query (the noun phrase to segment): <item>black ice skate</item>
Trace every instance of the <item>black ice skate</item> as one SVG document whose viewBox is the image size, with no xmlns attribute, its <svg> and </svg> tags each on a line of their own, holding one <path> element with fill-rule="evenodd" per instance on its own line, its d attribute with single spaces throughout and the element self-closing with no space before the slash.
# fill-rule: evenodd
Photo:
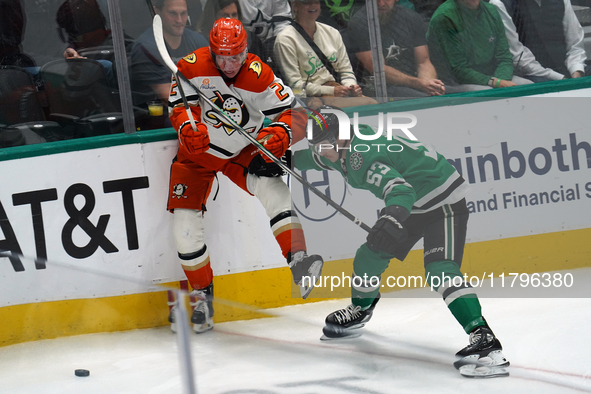
<svg viewBox="0 0 591 394">
<path fill-rule="evenodd" d="M 301 251 L 293 254 L 289 265 L 292 275 L 294 281 L 300 288 L 301 295 L 303 299 L 307 298 L 320 276 L 323 266 L 323 260 L 321 256 L 315 255 L 307 256 L 306 252 Z"/>
<path fill-rule="evenodd" d="M 193 324 L 193 330 L 198 334 L 211 330 L 214 324 L 212 319 L 214 312 L 212 301 L 213 301 L 213 281 L 209 286 L 201 290 L 193 290 L 190 294 L 191 298 L 191 302 L 190 304 L 193 309 L 191 320 Z"/>
<path fill-rule="evenodd" d="M 470 343 L 468 346 L 456 353 L 456 355 L 459 359 L 454 363 L 454 367 L 459 370 L 462 376 L 473 378 L 485 378 L 509 376 L 507 368 L 510 364 L 503 355 L 501 342 L 495 336 L 489 327 L 487 325 L 480 326 L 471 331 L 469 339 Z"/>
<path fill-rule="evenodd" d="M 213 297 L 213 283 L 211 283 L 207 288 L 200 290 L 193 290 L 190 294 L 190 305 L 192 309 L 191 323 L 193 323 L 193 330 L 199 334 L 207 331 L 213 328 L 213 321 L 212 317 L 214 312 L 212 303 Z M 176 323 L 174 317 L 177 306 L 178 300 L 176 299 L 167 303 L 172 307 L 169 314 L 168 320 L 171 324 L 171 328 L 172 332 L 176 333 Z"/>
<path fill-rule="evenodd" d="M 323 335 L 320 340 L 328 340 L 342 338 L 353 338 L 361 335 L 361 333 L 355 331 L 355 330 L 363 327 L 371 318 L 375 307 L 381 296 L 379 293 L 372 303 L 367 309 L 363 310 L 358 306 L 351 304 L 345 308 L 329 314 L 325 320 L 325 326 L 323 329 Z"/>
</svg>

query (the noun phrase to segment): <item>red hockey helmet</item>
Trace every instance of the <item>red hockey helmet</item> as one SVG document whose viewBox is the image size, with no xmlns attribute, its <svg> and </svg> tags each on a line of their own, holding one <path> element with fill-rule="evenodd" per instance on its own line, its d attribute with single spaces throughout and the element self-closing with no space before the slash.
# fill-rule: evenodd
<svg viewBox="0 0 591 394">
<path fill-rule="evenodd" d="M 213 55 L 228 56 L 234 56 L 242 54 L 247 48 L 247 34 L 241 22 L 236 19 L 222 18 L 215 21 L 210 33 L 210 49 Z"/>
<path fill-rule="evenodd" d="M 241 22 L 236 19 L 223 18 L 215 21 L 210 33 L 210 50 L 214 63 L 219 70 L 221 70 L 226 77 L 231 78 L 235 77 L 239 72 L 247 57 L 247 35 Z"/>
</svg>

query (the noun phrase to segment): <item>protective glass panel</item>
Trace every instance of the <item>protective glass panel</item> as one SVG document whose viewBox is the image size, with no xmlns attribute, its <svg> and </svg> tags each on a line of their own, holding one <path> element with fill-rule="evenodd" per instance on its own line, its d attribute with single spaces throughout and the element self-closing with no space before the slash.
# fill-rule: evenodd
<svg viewBox="0 0 591 394">
<path fill-rule="evenodd" d="M 310 297 L 335 297 L 372 298 L 379 292 L 384 297 L 448 297 L 454 289 L 487 297 L 588 297 L 588 266 L 577 255 L 581 250 L 576 239 L 589 231 L 589 219 L 581 214 L 589 203 L 591 184 L 588 179 L 591 155 L 589 133 L 577 126 L 589 103 L 589 98 L 569 97 L 574 92 L 560 92 L 539 97 L 492 98 L 447 105 L 450 101 L 441 100 L 440 105 L 397 101 L 381 105 L 379 113 L 356 108 L 340 110 L 333 129 L 340 140 L 330 143 L 326 141 L 314 146 L 303 141 L 293 146 L 295 171 L 305 182 L 290 177 L 292 199 L 306 235 L 308 251 L 324 257 L 324 271 Z M 333 116 L 321 108 L 320 115 Z"/>
<path fill-rule="evenodd" d="M 127 33 L 132 35 L 135 41 L 130 45 L 128 56 L 133 103 L 136 110 L 136 126 L 138 130 L 158 129 L 172 126 L 168 117 L 168 100 L 171 89 L 172 72 L 165 64 L 156 46 L 152 25 L 152 18 L 155 12 L 161 16 L 165 42 L 168 53 L 175 64 L 182 58 L 198 48 L 208 46 L 208 40 L 196 30 L 196 23 L 200 19 L 202 4 L 198 1 L 150 1 L 120 1 L 124 29 Z M 143 118 L 138 115 L 148 112 L 148 116 Z"/>
<path fill-rule="evenodd" d="M 34 1 L 15 0 L 2 2 L 2 47 L 0 55 L 0 77 L 3 81 L 0 108 L 0 123 L 5 131 L 2 146 L 6 147 L 123 132 L 121 101 L 119 96 L 112 35 L 110 28 L 107 2 L 100 0 Z"/>
<path fill-rule="evenodd" d="M 108 148 L 96 155 L 92 150 L 20 160 L 1 161 L 0 216 L 0 322 L 0 387 L 9 393 L 150 392 L 205 392 L 210 393 L 391 392 L 393 387 L 408 387 L 408 392 L 431 392 L 458 383 L 453 354 L 468 344 L 469 325 L 482 323 L 473 291 L 479 295 L 487 321 L 506 348 L 514 378 L 499 384 L 510 390 L 555 393 L 557 388 L 588 390 L 587 350 L 582 344 L 589 318 L 589 219 L 591 142 L 588 131 L 588 92 L 586 81 L 560 81 L 515 88 L 473 83 L 448 82 L 437 58 L 430 41 L 440 39 L 430 25 L 440 3 L 375 1 L 376 21 L 414 14 L 401 34 L 426 28 L 427 35 L 409 47 L 384 38 L 371 42 L 380 24 L 363 17 L 365 1 L 296 3 L 297 9 L 338 30 L 361 95 L 337 101 L 326 91 L 310 89 L 322 62 L 304 62 L 294 81 L 288 77 L 274 38 L 293 11 L 282 2 L 241 3 L 242 20 L 250 32 L 249 49 L 271 65 L 307 106 L 317 111 L 323 103 L 341 107 L 346 130 L 365 132 L 348 150 L 351 155 L 331 169 L 316 168 L 312 157 L 302 168 L 299 161 L 308 149 L 305 139 L 294 147 L 296 172 L 341 209 L 330 206 L 292 176 L 286 176 L 307 242 L 308 253 L 324 257 L 323 271 L 305 302 L 273 235 L 263 206 L 220 176 L 220 195 L 208 204 L 205 220 L 216 289 L 214 330 L 197 335 L 190 332 L 191 296 L 184 295 L 188 315 L 177 315 L 177 336 L 170 334 L 169 306 L 183 295 L 170 290 L 190 290 L 173 244 L 171 215 L 164 210 L 170 163 L 176 152 L 176 140 Z M 11 45 L 23 34 L 23 52 L 33 55 L 16 57 L 0 70 L 2 88 L 0 123 L 8 126 L 34 123 L 25 127 L 2 128 L 0 140 L 12 146 L 94 134 L 94 117 L 119 113 L 110 100 L 95 114 L 86 113 L 89 103 L 71 114 L 68 106 L 109 95 L 108 89 L 86 90 L 85 79 L 101 74 L 87 62 L 62 60 L 68 36 L 59 37 L 56 17 L 63 2 L 26 1 L 27 29 L 23 29 L 17 1 L 5 16 L 12 36 L 1 36 Z M 167 127 L 166 104 L 171 79 L 150 39 L 152 16 L 149 1 L 120 1 L 139 131 Z M 387 201 L 397 187 L 415 195 L 418 210 L 438 207 L 437 226 L 426 230 L 430 241 L 407 242 L 408 255 L 377 259 L 368 248 L 360 251 Z M 176 61 L 204 42 L 214 17 L 235 15 L 230 4 L 215 10 L 210 2 L 191 1 L 179 11 L 181 31 L 199 42 L 172 54 Z M 420 172 L 430 163 L 451 177 L 453 166 L 472 192 L 440 206 L 421 188 L 406 185 L 418 180 L 422 186 L 433 180 Z M 335 311 L 346 321 L 362 316 L 366 328 L 356 327 L 351 342 L 319 342 L 328 316 Z M 437 76 L 449 97 L 412 100 L 442 85 L 422 85 L 420 61 L 425 40 Z M 380 76 L 362 54 L 385 61 L 383 66 L 404 69 L 413 84 L 393 83 L 386 68 Z M 412 160 L 402 160 L 417 176 L 395 176 L 379 155 L 385 151 L 393 162 L 408 153 Z M 65 84 L 71 89 L 52 102 L 45 89 Z M 91 60 L 108 54 L 108 50 L 79 48 Z M 572 8 L 585 28 L 585 3 Z M 513 70 L 520 69 L 526 58 L 512 53 Z M 452 95 L 453 86 L 486 92 Z M 46 41 L 29 39 L 29 32 L 48 36 Z M 152 3 L 159 9 L 178 0 Z M 539 343 L 544 343 L 546 357 L 539 358 Z M 442 194 L 455 182 L 434 189 Z M 376 307 L 373 315 L 356 307 Z M 551 96 L 525 99 L 522 94 Z M 368 138 L 384 133 L 379 142 Z M 419 224 L 432 224 L 430 215 Z M 411 48 L 413 56 L 399 57 Z M 546 365 L 549 358 L 560 368 Z M 340 214 L 346 209 L 354 220 Z M 348 166 L 345 178 L 338 172 Z"/>
</svg>

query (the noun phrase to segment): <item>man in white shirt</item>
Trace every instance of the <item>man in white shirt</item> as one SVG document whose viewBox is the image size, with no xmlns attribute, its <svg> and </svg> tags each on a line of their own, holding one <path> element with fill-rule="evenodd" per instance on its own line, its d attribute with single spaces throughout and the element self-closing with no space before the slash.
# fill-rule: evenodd
<svg viewBox="0 0 591 394">
<path fill-rule="evenodd" d="M 288 0 L 239 0 L 242 13 L 242 17 L 245 29 L 254 33 L 263 41 L 275 37 L 281 31 L 290 24 L 292 18 L 290 5 Z"/>
<path fill-rule="evenodd" d="M 586 54 L 583 43 L 584 33 L 571 4 L 570 0 L 548 0 L 543 3 L 539 0 L 490 0 L 489 2 L 497 7 L 504 24 L 512 55 L 516 74 L 527 78 L 535 82 L 581 77 L 586 75 Z"/>
</svg>

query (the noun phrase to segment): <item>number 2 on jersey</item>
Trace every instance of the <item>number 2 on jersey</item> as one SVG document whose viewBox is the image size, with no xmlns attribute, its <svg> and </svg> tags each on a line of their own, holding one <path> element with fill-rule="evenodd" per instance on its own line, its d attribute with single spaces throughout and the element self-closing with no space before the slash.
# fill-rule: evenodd
<svg viewBox="0 0 591 394">
<path fill-rule="evenodd" d="M 275 93 L 281 102 L 289 97 L 289 93 L 284 93 L 284 86 L 276 82 L 272 84 L 271 83 L 270 87 Z"/>
</svg>

